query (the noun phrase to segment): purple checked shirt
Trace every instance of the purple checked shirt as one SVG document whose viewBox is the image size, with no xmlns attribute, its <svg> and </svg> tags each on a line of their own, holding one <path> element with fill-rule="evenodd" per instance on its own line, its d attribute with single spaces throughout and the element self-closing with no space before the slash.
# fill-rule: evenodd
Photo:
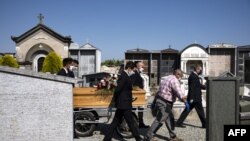
<svg viewBox="0 0 250 141">
<path fill-rule="evenodd" d="M 160 89 L 159 96 L 161 97 L 167 101 L 171 102 L 175 102 L 176 101 L 176 97 L 179 97 L 177 98 L 182 99 L 184 97 L 184 93 L 182 92 L 179 80 L 177 79 L 175 75 L 170 75 L 166 77 L 166 78 L 161 81 L 159 91 Z"/>
</svg>

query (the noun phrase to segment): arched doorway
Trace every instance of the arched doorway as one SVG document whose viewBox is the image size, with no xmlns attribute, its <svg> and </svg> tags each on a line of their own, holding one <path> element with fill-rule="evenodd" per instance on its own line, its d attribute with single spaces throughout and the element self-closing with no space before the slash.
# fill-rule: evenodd
<svg viewBox="0 0 250 141">
<path fill-rule="evenodd" d="M 39 54 L 35 56 L 33 60 L 33 70 L 37 72 L 38 72 L 42 71 L 43 63 L 46 56 L 45 54 Z"/>
<path fill-rule="evenodd" d="M 37 68 L 38 72 L 42 71 L 43 63 L 45 59 L 45 57 L 40 57 L 37 62 Z"/>
<path fill-rule="evenodd" d="M 32 70 L 38 72 L 42 71 L 43 62 L 45 58 L 48 54 L 49 52 L 53 51 L 51 47 L 49 45 L 42 43 L 41 43 L 34 45 L 26 54 L 25 61 L 30 62 L 32 62 Z"/>
</svg>

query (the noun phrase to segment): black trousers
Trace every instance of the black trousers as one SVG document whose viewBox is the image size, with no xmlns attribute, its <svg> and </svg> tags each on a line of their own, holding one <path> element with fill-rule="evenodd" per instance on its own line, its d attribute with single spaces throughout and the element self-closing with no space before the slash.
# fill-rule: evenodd
<svg viewBox="0 0 250 141">
<path fill-rule="evenodd" d="M 139 111 L 141 112 L 138 112 L 138 118 L 139 124 L 144 124 L 143 115 L 143 111 Z M 139 107 L 138 110 L 144 110 L 144 108 Z"/>
<path fill-rule="evenodd" d="M 202 106 L 202 102 L 192 102 L 194 103 L 190 104 L 190 110 L 188 111 L 187 112 L 186 107 L 184 110 L 177 121 L 176 124 L 179 125 L 183 124 L 184 121 L 192 109 L 195 108 L 196 111 L 198 115 L 200 120 L 203 127 L 207 126 L 206 125 L 205 113 L 203 108 Z"/>
<path fill-rule="evenodd" d="M 121 109 L 117 109 L 115 113 L 114 119 L 113 120 L 108 129 L 107 129 L 108 131 L 103 140 L 104 141 L 111 141 L 111 139 L 115 130 L 121 122 L 123 120 L 123 116 L 128 125 L 130 129 L 130 130 L 137 141 L 142 139 L 141 138 L 139 135 L 138 127 L 137 127 L 133 118 L 132 111 L 131 109 L 127 109 L 125 110 Z"/>
</svg>

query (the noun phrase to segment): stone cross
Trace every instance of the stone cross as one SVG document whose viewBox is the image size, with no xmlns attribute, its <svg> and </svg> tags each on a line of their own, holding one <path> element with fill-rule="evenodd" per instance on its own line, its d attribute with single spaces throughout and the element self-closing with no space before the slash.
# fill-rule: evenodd
<svg viewBox="0 0 250 141">
<path fill-rule="evenodd" d="M 43 22 L 44 17 L 41 13 L 37 16 L 39 20 L 39 24 L 42 24 Z"/>
</svg>

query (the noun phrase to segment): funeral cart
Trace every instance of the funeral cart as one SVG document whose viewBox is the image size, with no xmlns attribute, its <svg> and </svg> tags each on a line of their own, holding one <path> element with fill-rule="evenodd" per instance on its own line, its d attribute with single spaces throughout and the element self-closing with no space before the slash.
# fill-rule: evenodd
<svg viewBox="0 0 250 141">
<path fill-rule="evenodd" d="M 75 88 L 73 89 L 74 111 L 74 127 L 76 135 L 79 136 L 83 137 L 91 135 L 94 131 L 96 127 L 99 123 L 108 123 L 111 118 L 112 114 L 115 110 L 112 100 L 113 96 L 113 92 L 102 90 L 101 91 L 96 89 L 97 88 L 89 87 L 84 87 L 82 88 L 78 87 L 80 88 Z M 137 88 L 132 91 L 133 97 L 133 114 L 137 125 L 138 125 L 138 120 L 136 115 L 134 112 L 138 112 L 138 107 L 142 107 L 146 108 L 146 106 L 145 91 L 141 89 Z M 124 121 L 120 124 L 122 125 L 117 128 L 117 133 L 125 138 L 129 138 L 133 136 L 132 135 L 125 121 Z"/>
</svg>

